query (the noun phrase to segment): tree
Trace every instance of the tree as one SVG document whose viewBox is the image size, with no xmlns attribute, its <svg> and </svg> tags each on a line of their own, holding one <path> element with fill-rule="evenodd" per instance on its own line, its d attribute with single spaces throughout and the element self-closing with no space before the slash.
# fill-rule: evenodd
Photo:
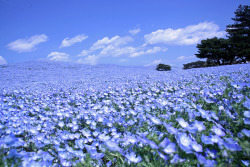
<svg viewBox="0 0 250 167">
<path fill-rule="evenodd" d="M 198 54 L 195 54 L 197 58 L 206 58 L 210 60 L 210 62 L 213 61 L 213 63 L 217 65 L 232 64 L 234 59 L 234 57 L 231 53 L 231 49 L 230 42 L 228 39 L 214 37 L 214 38 L 203 40 L 201 40 L 201 43 L 197 45 L 198 50 Z"/>
<path fill-rule="evenodd" d="M 196 68 L 206 67 L 206 62 L 204 61 L 195 61 L 197 62 L 186 63 L 188 64 L 183 64 L 183 69 L 187 69 Z"/>
<path fill-rule="evenodd" d="M 171 70 L 171 66 L 169 65 L 162 64 L 158 64 L 156 70 L 159 71 L 170 71 Z"/>
<path fill-rule="evenodd" d="M 246 5 L 242 6 L 243 5 L 239 5 L 238 9 L 234 12 L 236 17 L 231 19 L 236 22 L 233 23 L 235 24 L 228 25 L 226 30 L 228 34 L 228 37 L 231 43 L 233 53 L 235 56 L 237 61 L 246 63 L 245 62 L 250 60 L 250 6 Z"/>
</svg>

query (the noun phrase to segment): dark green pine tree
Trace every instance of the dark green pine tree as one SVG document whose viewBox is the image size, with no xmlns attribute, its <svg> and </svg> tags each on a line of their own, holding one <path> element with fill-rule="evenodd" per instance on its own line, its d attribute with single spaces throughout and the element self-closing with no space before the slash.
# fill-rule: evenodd
<svg viewBox="0 0 250 167">
<path fill-rule="evenodd" d="M 234 60 L 234 56 L 231 53 L 231 48 L 229 44 L 229 40 L 227 39 L 214 37 L 214 38 L 203 40 L 202 40 L 200 44 L 197 44 L 198 52 L 198 54 L 195 54 L 197 58 L 206 58 L 213 62 L 211 64 L 220 65 L 232 64 Z"/>
<path fill-rule="evenodd" d="M 233 53 L 236 58 L 237 63 L 242 62 L 246 63 L 246 61 L 250 61 L 250 6 L 246 5 L 243 6 L 241 4 L 235 12 L 235 18 L 232 18 L 233 22 L 234 20 L 234 24 L 228 25 L 226 30 L 228 34 L 228 38 L 229 38 Z"/>
</svg>

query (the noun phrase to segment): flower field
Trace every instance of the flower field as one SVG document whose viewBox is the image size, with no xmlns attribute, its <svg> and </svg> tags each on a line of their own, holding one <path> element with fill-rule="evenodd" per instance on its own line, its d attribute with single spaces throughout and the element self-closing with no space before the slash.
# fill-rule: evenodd
<svg viewBox="0 0 250 167">
<path fill-rule="evenodd" d="M 165 72 L 159 72 L 153 69 L 138 67 L 124 67 L 103 65 L 91 66 L 76 64 L 39 62 L 29 62 L 20 64 L 0 66 L 0 166 L 120 166 L 139 166 L 143 167 L 166 166 L 250 166 L 250 64 L 235 65 L 186 70 L 177 70 Z"/>
</svg>

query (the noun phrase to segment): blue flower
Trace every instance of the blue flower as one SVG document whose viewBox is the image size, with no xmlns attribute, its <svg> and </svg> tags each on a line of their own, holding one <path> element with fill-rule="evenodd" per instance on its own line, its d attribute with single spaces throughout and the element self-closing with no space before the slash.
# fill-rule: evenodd
<svg viewBox="0 0 250 167">
<path fill-rule="evenodd" d="M 250 130 L 244 129 L 240 132 L 244 133 L 247 137 L 250 137 Z"/>
<path fill-rule="evenodd" d="M 213 126 L 211 130 L 213 132 L 217 135 L 221 137 L 226 135 L 224 131 L 223 131 L 219 128 L 214 125 Z"/>
<path fill-rule="evenodd" d="M 205 164 L 207 160 L 206 159 L 202 154 L 200 154 L 196 153 L 196 156 L 198 160 L 201 165 Z"/>
<path fill-rule="evenodd" d="M 206 129 L 206 128 L 203 123 L 204 122 L 195 120 L 193 126 L 197 128 L 199 132 L 200 132 Z"/>
<path fill-rule="evenodd" d="M 211 150 L 207 148 L 206 152 L 205 153 L 207 157 L 210 157 L 214 159 L 217 157 L 217 151 L 215 150 Z"/>
<path fill-rule="evenodd" d="M 112 165 L 112 161 L 110 161 L 106 163 L 106 166 L 109 167 Z"/>
<path fill-rule="evenodd" d="M 161 122 L 160 119 L 152 116 L 150 116 L 150 118 L 153 123 L 158 125 L 162 123 Z"/>
<path fill-rule="evenodd" d="M 195 141 L 193 141 L 191 147 L 192 145 L 193 150 L 196 152 L 203 152 L 203 147 Z"/>
<path fill-rule="evenodd" d="M 171 142 L 162 150 L 167 154 L 171 154 L 175 152 L 176 151 L 176 147 L 175 143 L 171 143 Z"/>
<path fill-rule="evenodd" d="M 191 152 L 192 148 L 191 147 L 192 143 L 192 139 L 188 136 L 187 135 L 186 133 L 180 133 L 182 134 L 178 134 L 177 140 L 182 150 L 186 152 L 187 153 L 192 153 L 192 150 Z"/>
<path fill-rule="evenodd" d="M 241 161 L 245 166 L 249 166 L 250 162 L 249 164 L 249 160 L 241 160 Z"/>
<path fill-rule="evenodd" d="M 180 124 L 182 128 L 186 128 L 190 126 L 189 125 L 183 118 L 179 118 L 178 120 L 177 118 L 178 123 Z"/>
<path fill-rule="evenodd" d="M 133 152 L 126 154 L 125 156 L 128 160 L 132 162 L 137 163 L 141 161 L 141 157 L 139 156 L 135 156 L 137 155 Z"/>
<path fill-rule="evenodd" d="M 246 97 L 247 99 L 243 104 L 246 108 L 250 109 L 250 99 Z"/>
<path fill-rule="evenodd" d="M 250 118 L 250 111 L 244 111 L 244 116 L 248 118 Z"/>
<path fill-rule="evenodd" d="M 250 125 L 250 119 L 248 118 L 244 118 L 244 124 Z"/>
<path fill-rule="evenodd" d="M 235 141 L 231 138 L 224 138 L 225 142 L 224 143 L 225 148 L 231 151 L 241 151 L 242 150 L 237 141 Z"/>
<path fill-rule="evenodd" d="M 109 140 L 108 140 L 104 142 L 106 143 L 105 144 L 110 150 L 115 151 L 117 151 L 121 153 L 122 151 L 122 150 L 118 145 L 117 143 Z"/>
<path fill-rule="evenodd" d="M 92 151 L 90 152 L 89 152 L 91 157 L 97 160 L 102 158 L 106 155 L 103 153 L 99 153 L 96 151 Z"/>
<path fill-rule="evenodd" d="M 181 163 L 185 161 L 185 159 L 181 159 L 178 154 L 175 154 L 171 160 L 170 163 L 176 164 L 177 163 Z"/>
<path fill-rule="evenodd" d="M 162 148 L 165 148 L 170 142 L 171 141 L 167 138 L 166 138 L 158 145 Z"/>
<path fill-rule="evenodd" d="M 211 135 L 210 138 L 213 143 L 218 143 L 219 145 L 223 145 L 224 142 L 223 139 L 222 139 L 217 135 Z"/>
<path fill-rule="evenodd" d="M 169 158 L 169 157 L 165 155 L 158 151 L 159 156 L 163 159 L 166 160 L 170 159 Z"/>
<path fill-rule="evenodd" d="M 169 133 L 172 134 L 177 134 L 178 130 L 170 125 L 164 122 L 163 123 L 163 124 L 166 128 Z"/>
<path fill-rule="evenodd" d="M 209 136 L 206 136 L 203 134 L 202 133 L 201 140 L 204 144 L 214 144 L 214 143 Z"/>
</svg>

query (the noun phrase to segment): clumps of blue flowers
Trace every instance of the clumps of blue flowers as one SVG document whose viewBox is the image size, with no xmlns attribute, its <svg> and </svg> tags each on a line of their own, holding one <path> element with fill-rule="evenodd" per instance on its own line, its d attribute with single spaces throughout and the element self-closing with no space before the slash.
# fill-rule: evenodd
<svg viewBox="0 0 250 167">
<path fill-rule="evenodd" d="M 233 66 L 216 67 L 204 69 L 181 71 L 175 74 L 165 73 L 158 74 L 152 71 L 149 76 L 144 73 L 136 77 L 132 75 L 130 79 L 126 74 L 126 79 L 118 83 L 115 74 L 106 85 L 95 89 L 73 89 L 73 82 L 63 84 L 71 86 L 61 89 L 60 84 L 52 89 L 40 89 L 15 87 L 1 87 L 0 96 L 0 166 L 123 166 L 197 166 L 197 164 L 205 166 L 249 166 L 250 152 L 249 146 L 250 142 L 250 65 L 235 65 Z M 122 77 L 119 72 L 117 78 Z"/>
</svg>

